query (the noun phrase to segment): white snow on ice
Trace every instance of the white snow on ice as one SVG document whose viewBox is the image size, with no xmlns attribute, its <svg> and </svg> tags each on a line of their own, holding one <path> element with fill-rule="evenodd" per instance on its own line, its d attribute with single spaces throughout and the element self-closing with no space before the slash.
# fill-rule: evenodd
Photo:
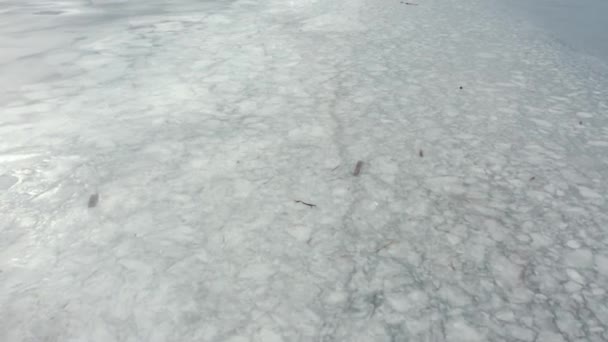
<svg viewBox="0 0 608 342">
<path fill-rule="evenodd" d="M 548 35 L 500 10 L 500 0 L 425 0 L 412 7 L 398 0 L 212 1 L 1 0 L 0 9 L 0 341 L 205 341 L 258 342 L 301 341 L 608 341 L 608 170 L 608 74 L 604 65 L 565 50 Z M 364 161 L 359 177 L 352 174 L 358 160 Z M 92 194 L 100 194 L 97 206 L 87 205 Z"/>
</svg>

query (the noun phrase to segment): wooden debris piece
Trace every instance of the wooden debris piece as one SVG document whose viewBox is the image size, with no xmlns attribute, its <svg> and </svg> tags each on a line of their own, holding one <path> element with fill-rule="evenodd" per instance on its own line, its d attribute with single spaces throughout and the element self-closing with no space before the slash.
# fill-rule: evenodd
<svg viewBox="0 0 608 342">
<path fill-rule="evenodd" d="M 360 161 L 360 160 L 356 163 L 355 168 L 353 174 L 354 176 L 358 176 L 360 173 L 363 165 L 363 161 Z"/>
<path fill-rule="evenodd" d="M 307 203 L 303 201 L 299 200 L 296 200 L 293 202 L 298 203 L 299 203 L 307 206 L 311 208 L 316 207 L 316 205 L 315 204 Z"/>
</svg>

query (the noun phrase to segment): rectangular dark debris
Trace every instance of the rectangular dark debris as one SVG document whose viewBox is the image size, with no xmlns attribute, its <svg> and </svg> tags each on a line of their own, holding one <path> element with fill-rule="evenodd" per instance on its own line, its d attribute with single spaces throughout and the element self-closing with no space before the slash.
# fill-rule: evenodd
<svg viewBox="0 0 608 342">
<path fill-rule="evenodd" d="M 363 165 L 363 161 L 358 161 L 355 166 L 355 168 L 353 174 L 354 176 L 358 176 L 360 173 Z"/>
<path fill-rule="evenodd" d="M 93 194 L 89 197 L 88 204 L 88 208 L 93 208 L 97 206 L 99 199 L 99 194 Z"/>
</svg>

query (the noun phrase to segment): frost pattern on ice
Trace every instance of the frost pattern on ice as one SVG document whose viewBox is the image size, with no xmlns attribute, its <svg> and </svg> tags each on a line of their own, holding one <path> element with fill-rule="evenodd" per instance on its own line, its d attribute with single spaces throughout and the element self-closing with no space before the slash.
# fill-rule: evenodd
<svg viewBox="0 0 608 342">
<path fill-rule="evenodd" d="M 543 36 L 516 25 L 481 1 L 427 1 L 411 7 L 396 1 L 178 1 L 74 2 L 10 1 L 2 2 L 0 91 L 0 341 L 76 340 L 97 341 L 491 341 L 603 341 L 608 339 L 607 154 L 608 74 L 603 67 L 580 63 Z M 96 208 L 86 208 L 90 194 L 100 194 Z M 351 172 L 359 159 L 366 164 L 357 178 Z M 316 204 L 311 209 L 294 201 Z"/>
</svg>

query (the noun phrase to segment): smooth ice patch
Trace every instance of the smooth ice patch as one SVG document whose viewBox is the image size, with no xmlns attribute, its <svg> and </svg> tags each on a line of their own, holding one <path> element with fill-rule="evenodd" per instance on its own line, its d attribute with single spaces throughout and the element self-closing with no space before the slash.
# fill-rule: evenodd
<svg viewBox="0 0 608 342">
<path fill-rule="evenodd" d="M 362 24 L 357 21 L 340 15 L 330 14 L 324 14 L 308 20 L 304 21 L 302 28 L 303 31 L 314 31 L 337 32 L 346 32 L 359 31 L 365 28 Z"/>
<path fill-rule="evenodd" d="M 447 341 L 454 342 L 478 342 L 484 341 L 483 335 L 476 329 L 463 320 L 458 319 L 450 321 L 446 324 L 446 337 Z"/>
<path fill-rule="evenodd" d="M 255 280 L 262 281 L 270 277 L 276 272 L 272 265 L 263 263 L 259 263 L 257 264 L 253 264 L 248 266 L 240 273 L 240 277 Z"/>
<path fill-rule="evenodd" d="M 586 112 L 577 112 L 576 115 L 581 118 L 586 118 L 584 119 L 593 118 L 594 116 L 594 114 Z"/>
<path fill-rule="evenodd" d="M 397 293 L 390 293 L 386 295 L 386 299 L 390 306 L 394 308 L 397 311 L 401 312 L 405 312 L 413 310 L 420 310 L 428 306 L 428 296 L 425 292 L 417 290 L 413 291 L 408 293 L 401 292 Z"/>
<path fill-rule="evenodd" d="M 10 188 L 14 185 L 20 180 L 16 177 L 11 175 L 0 175 L 0 190 L 6 190 Z"/>
<path fill-rule="evenodd" d="M 593 260 L 593 254 L 590 250 L 586 249 L 579 249 L 567 252 L 564 257 L 565 265 L 572 267 L 578 267 L 582 268 L 591 267 Z"/>
<path fill-rule="evenodd" d="M 279 334 L 274 331 L 269 329 L 264 328 L 259 331 L 259 332 L 254 340 L 256 342 L 281 342 L 285 341 L 283 339 Z"/>
<path fill-rule="evenodd" d="M 287 228 L 288 233 L 297 240 L 303 242 L 304 242 L 308 241 L 311 237 L 311 231 L 310 227 L 299 225 L 295 225 L 297 226 L 291 226 Z"/>
<path fill-rule="evenodd" d="M 597 255 L 595 258 L 595 265 L 599 273 L 605 276 L 608 276 L 608 256 L 604 255 Z"/>
</svg>

